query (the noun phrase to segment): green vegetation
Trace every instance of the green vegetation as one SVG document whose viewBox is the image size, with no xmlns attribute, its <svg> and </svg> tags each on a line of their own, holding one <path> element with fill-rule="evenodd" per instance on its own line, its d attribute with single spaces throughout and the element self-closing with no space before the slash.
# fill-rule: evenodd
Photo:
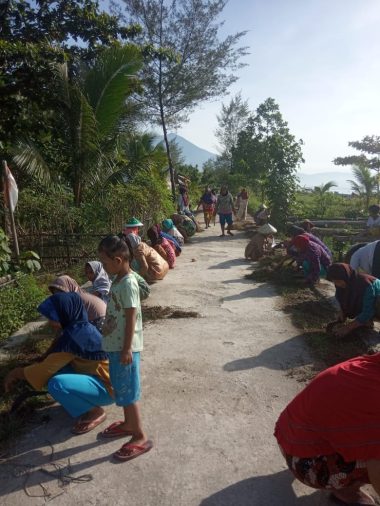
<svg viewBox="0 0 380 506">
<path fill-rule="evenodd" d="M 23 324 L 36 318 L 38 315 L 36 308 L 47 295 L 46 291 L 39 287 L 35 278 L 31 275 L 26 275 L 21 277 L 9 286 L 5 287 L 0 290 L 0 305 L 1 309 L 0 330 L 0 342 L 5 340 L 13 332 L 20 328 Z"/>
<path fill-rule="evenodd" d="M 344 338 L 344 347 L 341 340 L 326 332 L 326 324 L 335 319 L 337 311 L 331 304 L 332 291 L 328 291 L 328 286 L 322 285 L 315 288 L 306 287 L 302 282 L 302 276 L 294 270 L 294 264 L 289 260 L 284 261 L 285 257 L 280 254 L 269 257 L 263 259 L 248 278 L 261 282 L 269 282 L 275 286 L 278 292 L 282 296 L 281 309 L 289 314 L 292 322 L 300 331 L 312 354 L 312 363 L 305 366 L 301 366 L 292 371 L 292 375 L 301 381 L 308 380 L 321 370 L 327 367 L 359 355 L 375 352 L 375 346 L 371 340 L 371 331 L 358 329 L 352 336 Z"/>
<path fill-rule="evenodd" d="M 212 99 L 225 93 L 230 85 L 238 79 L 233 72 L 242 67 L 240 60 L 247 53 L 246 48 L 236 47 L 246 32 L 237 33 L 220 39 L 220 28 L 224 23 L 218 19 L 226 4 L 227 0 L 171 0 L 167 3 L 160 0 L 123 0 L 127 20 L 142 26 L 142 32 L 135 38 L 140 44 L 155 48 L 157 57 L 146 62 L 142 71 L 142 75 L 145 91 L 140 100 L 143 105 L 142 112 L 162 128 L 167 156 L 173 196 L 175 195 L 174 164 L 172 159 L 171 148 L 167 135 L 167 126 L 178 126 L 186 120 L 189 114 L 200 102 Z"/>
</svg>

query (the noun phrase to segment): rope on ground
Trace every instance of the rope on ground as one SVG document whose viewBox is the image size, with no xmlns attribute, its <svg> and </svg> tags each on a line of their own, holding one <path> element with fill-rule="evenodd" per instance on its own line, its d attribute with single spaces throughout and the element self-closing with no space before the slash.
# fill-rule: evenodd
<svg viewBox="0 0 380 506">
<path fill-rule="evenodd" d="M 13 467 L 13 476 L 16 478 L 24 477 L 23 486 L 23 490 L 27 497 L 34 498 L 42 498 L 47 502 L 64 493 L 66 487 L 72 483 L 87 483 L 93 480 L 93 474 L 85 474 L 78 476 L 73 476 L 73 469 L 69 457 L 66 462 L 55 462 L 54 459 L 55 450 L 53 445 L 50 441 L 46 440 L 47 445 L 50 447 L 51 452 L 47 463 L 35 469 L 33 464 L 22 464 L 15 462 L 6 461 L 10 459 L 2 459 L 2 464 L 7 463 Z M 39 472 L 51 478 L 55 478 L 57 481 L 58 490 L 54 492 L 49 491 L 48 487 L 43 484 L 41 480 L 36 486 L 40 487 L 42 493 L 32 493 L 30 489 L 29 483 L 32 477 Z"/>
</svg>

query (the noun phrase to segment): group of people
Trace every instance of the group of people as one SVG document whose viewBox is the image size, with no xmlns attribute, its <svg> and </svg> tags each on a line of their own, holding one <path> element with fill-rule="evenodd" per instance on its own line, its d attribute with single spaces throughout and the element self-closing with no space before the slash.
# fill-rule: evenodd
<svg viewBox="0 0 380 506">
<path fill-rule="evenodd" d="M 55 331 L 55 336 L 47 351 L 35 362 L 25 367 L 18 367 L 9 372 L 5 380 L 5 390 L 10 393 L 17 382 L 24 380 L 36 391 L 44 389 L 76 420 L 71 429 L 72 433 L 77 435 L 89 432 L 104 422 L 107 416 L 105 406 L 115 403 L 123 409 L 123 419 L 112 423 L 99 434 L 103 438 L 129 438 L 113 456 L 119 460 L 127 461 L 145 453 L 154 446 L 143 429 L 139 405 L 140 395 L 140 354 L 143 348 L 141 301 L 149 295 L 151 283 L 163 279 L 169 270 L 173 268 L 186 240 L 196 229 L 196 224 L 189 228 L 181 219 L 184 215 L 179 214 L 149 228 L 147 234 L 151 244 L 142 241 L 140 234 L 143 225 L 137 218 L 132 218 L 124 225 L 122 233 L 105 237 L 98 245 L 98 260 L 84 263 L 84 272 L 91 285 L 88 289 L 81 288 L 77 282 L 67 275 L 59 276 L 49 284 L 50 296 L 37 308 Z"/>
<path fill-rule="evenodd" d="M 218 215 L 221 229 L 221 237 L 226 237 L 226 231 L 228 235 L 233 235 L 233 217 L 240 221 L 245 221 L 247 216 L 247 211 L 249 194 L 246 188 L 242 188 L 238 194 L 235 202 L 233 197 L 229 190 L 227 185 L 223 185 L 218 195 L 211 187 L 207 186 L 199 201 L 197 209 L 202 207 L 204 216 L 205 225 L 206 229 L 210 227 L 212 220 L 215 226 L 215 221 L 216 215 Z"/>
<path fill-rule="evenodd" d="M 365 484 L 371 484 L 380 495 L 380 404 L 378 398 L 380 386 L 380 353 L 370 355 L 357 357 L 329 368 L 318 375 L 290 403 L 281 414 L 276 424 L 275 433 L 280 449 L 290 470 L 298 480 L 310 487 L 329 490 L 335 503 L 343 505 L 364 505 L 375 504 L 374 499 L 360 488 Z M 326 277 L 336 286 L 336 298 L 340 307 L 338 319 L 333 325 L 338 325 L 335 331 L 336 336 L 343 337 L 359 327 L 372 326 L 374 317 L 379 317 L 378 304 L 380 293 L 380 280 L 364 271 L 355 270 L 349 263 L 333 263 L 328 267 Z"/>
<path fill-rule="evenodd" d="M 374 499 L 361 489 L 364 484 L 371 484 L 380 495 L 380 436 L 378 392 L 380 388 L 380 352 L 373 355 L 357 357 L 331 367 L 317 375 L 285 408 L 277 421 L 274 434 L 289 469 L 298 480 L 310 487 L 329 491 L 334 503 L 344 505 L 375 505 Z M 314 283 L 323 275 L 335 285 L 335 296 L 340 308 L 337 320 L 326 327 L 333 330 L 336 336 L 343 337 L 360 327 L 372 327 L 374 318 L 379 318 L 380 274 L 380 241 L 357 244 L 350 249 L 342 263 L 333 263 L 331 252 L 323 242 L 311 232 L 312 224 L 306 221 L 301 227 L 291 226 L 288 234 L 293 238 L 287 244 L 287 252 L 296 258 L 298 265 L 302 264 L 306 281 Z M 367 228 L 380 227 L 379 206 L 371 206 Z"/>
</svg>

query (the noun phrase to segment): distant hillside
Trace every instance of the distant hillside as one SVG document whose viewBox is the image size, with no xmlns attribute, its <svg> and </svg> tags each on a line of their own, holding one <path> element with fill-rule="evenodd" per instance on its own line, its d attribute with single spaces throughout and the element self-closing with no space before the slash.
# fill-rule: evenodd
<svg viewBox="0 0 380 506">
<path fill-rule="evenodd" d="M 319 186 L 326 183 L 330 181 L 334 181 L 338 185 L 337 188 L 332 188 L 332 191 L 339 191 L 340 193 L 344 193 L 351 194 L 351 187 L 347 180 L 354 179 L 351 172 L 327 172 L 325 173 L 306 174 L 300 173 L 298 175 L 300 182 L 301 186 L 304 187 L 313 189 L 315 186 Z"/>
<path fill-rule="evenodd" d="M 182 152 L 182 155 L 184 159 L 186 164 L 197 165 L 199 170 L 202 170 L 203 164 L 211 158 L 216 158 L 216 154 L 208 151 L 199 147 L 182 137 L 171 132 L 168 136 L 169 140 L 171 141 L 175 140 Z M 157 139 L 157 142 L 162 142 L 162 137 Z"/>
</svg>

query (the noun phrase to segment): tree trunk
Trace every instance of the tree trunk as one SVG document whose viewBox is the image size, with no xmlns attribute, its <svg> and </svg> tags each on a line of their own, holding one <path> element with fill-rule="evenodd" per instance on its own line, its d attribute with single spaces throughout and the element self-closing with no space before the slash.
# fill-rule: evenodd
<svg viewBox="0 0 380 506">
<path fill-rule="evenodd" d="M 173 165 L 171 157 L 170 147 L 167 135 L 166 123 L 165 118 L 163 99 L 162 90 L 162 58 L 160 54 L 159 59 L 159 80 L 158 84 L 159 88 L 159 103 L 161 124 L 162 126 L 165 145 L 167 155 L 169 172 L 170 176 L 171 187 L 173 202 L 175 202 L 176 198 L 176 190 Z M 160 48 L 164 47 L 163 46 L 162 42 L 163 18 L 163 0 L 161 0 L 160 17 Z"/>
<path fill-rule="evenodd" d="M 168 161 L 168 165 L 170 176 L 171 188 L 173 201 L 175 201 L 176 197 L 176 188 L 174 174 L 174 170 L 172 161 L 171 157 L 169 140 L 168 140 L 166 127 L 164 115 L 162 108 L 160 107 L 161 116 L 161 120 L 162 126 L 165 145 L 167 156 Z"/>
</svg>

